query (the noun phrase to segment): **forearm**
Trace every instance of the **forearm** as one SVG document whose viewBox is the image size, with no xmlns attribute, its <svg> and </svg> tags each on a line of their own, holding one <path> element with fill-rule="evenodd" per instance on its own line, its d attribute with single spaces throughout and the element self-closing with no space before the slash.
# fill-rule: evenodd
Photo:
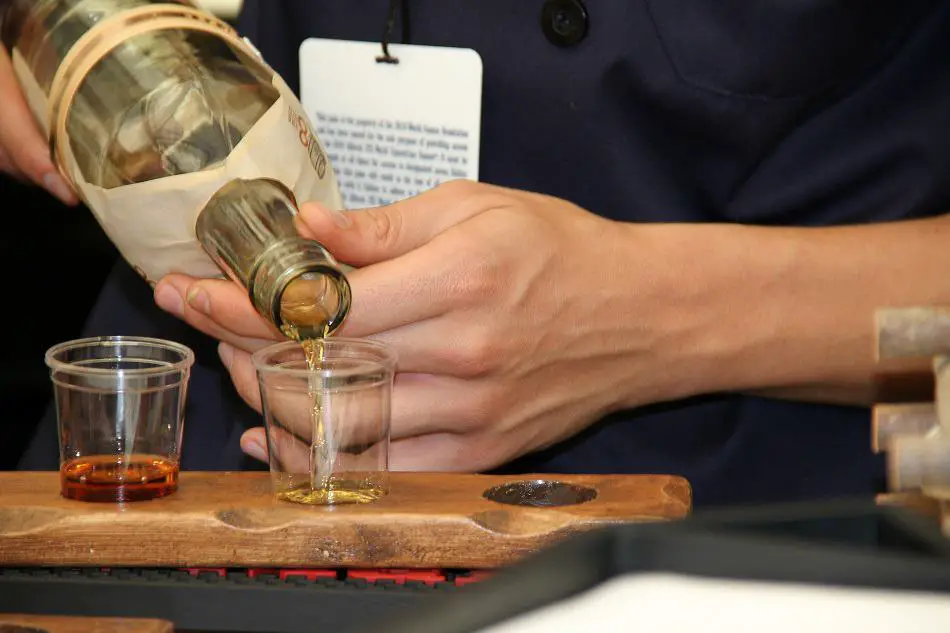
<svg viewBox="0 0 950 633">
<path fill-rule="evenodd" d="M 695 392 L 743 391 L 767 396 L 864 405 L 900 394 L 918 397 L 928 392 L 929 362 L 923 361 L 877 363 L 874 354 L 874 311 L 883 306 L 950 305 L 950 248 L 950 215 L 931 219 L 837 228 L 774 228 L 722 225 L 665 225 L 675 249 L 694 254 L 689 264 L 673 274 L 694 276 L 688 283 L 694 313 L 687 328 L 695 351 L 696 372 L 691 375 Z"/>
</svg>

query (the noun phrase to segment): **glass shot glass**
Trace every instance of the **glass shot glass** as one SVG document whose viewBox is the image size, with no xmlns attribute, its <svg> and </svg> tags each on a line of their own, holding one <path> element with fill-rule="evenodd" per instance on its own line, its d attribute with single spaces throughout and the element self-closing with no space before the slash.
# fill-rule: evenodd
<svg viewBox="0 0 950 633">
<path fill-rule="evenodd" d="M 82 501 L 119 503 L 152 499 L 169 495 L 177 489 L 187 387 L 195 355 L 188 347 L 174 342 L 144 337 L 112 336 L 79 339 L 58 344 L 46 351 L 45 359 L 53 386 L 59 436 L 61 493 L 64 497 Z"/>
<path fill-rule="evenodd" d="M 255 352 L 251 357 L 257 373 L 267 438 L 269 463 L 274 494 L 279 500 L 310 505 L 330 505 L 371 502 L 389 493 L 388 477 L 392 391 L 397 355 L 389 346 L 369 340 L 331 337 L 300 342 L 291 341 L 275 344 Z"/>
</svg>

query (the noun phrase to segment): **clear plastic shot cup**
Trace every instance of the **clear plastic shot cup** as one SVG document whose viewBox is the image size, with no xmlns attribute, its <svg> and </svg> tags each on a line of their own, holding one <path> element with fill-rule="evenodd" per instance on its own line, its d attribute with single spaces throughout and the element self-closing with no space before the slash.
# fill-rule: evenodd
<svg viewBox="0 0 950 633">
<path fill-rule="evenodd" d="M 266 430 L 270 468 L 274 493 L 278 499 L 301 504 L 324 505 L 372 502 L 388 493 L 388 477 L 392 391 L 397 355 L 389 346 L 368 340 L 329 337 L 310 341 L 279 343 L 257 351 L 252 357 L 258 378 Z"/>
<path fill-rule="evenodd" d="M 177 489 L 187 387 L 195 355 L 188 347 L 174 342 L 144 337 L 115 336 L 79 339 L 58 344 L 47 350 L 45 357 L 53 387 L 59 434 L 61 494 L 70 499 L 95 502 L 125 502 L 146 500 L 169 495 Z"/>
</svg>

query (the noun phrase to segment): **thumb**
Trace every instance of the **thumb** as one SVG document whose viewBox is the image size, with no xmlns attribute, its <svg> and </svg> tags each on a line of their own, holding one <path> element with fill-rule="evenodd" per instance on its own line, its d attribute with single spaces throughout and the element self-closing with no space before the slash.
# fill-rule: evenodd
<svg viewBox="0 0 950 633">
<path fill-rule="evenodd" d="M 470 181 L 459 180 L 443 184 L 416 196 L 383 206 L 350 211 L 334 211 L 315 203 L 305 203 L 301 208 L 299 217 L 305 232 L 321 243 L 340 261 L 356 266 L 363 266 L 395 258 L 426 244 L 442 232 L 469 219 L 493 206 L 499 206 L 505 199 L 498 188 Z"/>
</svg>

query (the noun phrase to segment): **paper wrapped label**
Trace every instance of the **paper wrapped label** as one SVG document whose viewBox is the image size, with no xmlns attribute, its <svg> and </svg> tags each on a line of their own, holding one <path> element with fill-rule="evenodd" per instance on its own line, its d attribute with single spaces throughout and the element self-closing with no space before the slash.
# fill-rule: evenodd
<svg viewBox="0 0 950 633">
<path fill-rule="evenodd" d="M 74 160 L 68 159 L 72 176 L 102 227 L 125 259 L 152 284 L 173 271 L 200 277 L 222 276 L 221 272 L 204 251 L 194 235 L 198 215 L 215 192 L 228 182 L 237 178 L 270 178 L 280 182 L 293 192 L 298 202 L 316 201 L 335 209 L 341 208 L 342 203 L 334 174 L 323 149 L 294 96 L 284 82 L 275 76 L 274 84 L 282 95 L 257 122 L 219 167 L 199 172 L 168 177 L 107 190 L 87 184 L 82 179 Z"/>
<path fill-rule="evenodd" d="M 296 99 L 284 82 L 275 76 L 274 83 L 281 96 L 243 138 L 223 164 L 213 169 L 105 190 L 84 182 L 70 151 L 67 160 L 71 175 L 103 229 L 126 260 L 152 284 L 168 273 L 178 272 L 200 277 L 222 276 L 221 272 L 204 251 L 194 235 L 198 215 L 215 192 L 231 180 L 238 178 L 269 178 L 279 181 L 295 194 L 298 203 L 316 201 L 335 209 L 341 208 L 342 203 L 334 174 L 324 151 Z"/>
<path fill-rule="evenodd" d="M 294 193 L 298 203 L 317 201 L 333 209 L 342 209 L 342 200 L 335 176 L 326 154 L 298 100 L 283 80 L 274 72 L 271 80 L 280 96 L 244 136 L 223 162 L 213 168 L 107 189 L 88 183 L 84 178 L 67 139 L 60 139 L 61 168 L 122 256 L 152 285 L 167 273 L 178 272 L 198 277 L 222 277 L 222 273 L 202 248 L 195 235 L 196 219 L 207 202 L 225 183 L 237 178 L 269 178 L 281 183 Z M 48 100 L 19 53 L 13 50 L 14 68 L 31 108 L 46 130 L 51 127 L 46 118 Z"/>
</svg>

